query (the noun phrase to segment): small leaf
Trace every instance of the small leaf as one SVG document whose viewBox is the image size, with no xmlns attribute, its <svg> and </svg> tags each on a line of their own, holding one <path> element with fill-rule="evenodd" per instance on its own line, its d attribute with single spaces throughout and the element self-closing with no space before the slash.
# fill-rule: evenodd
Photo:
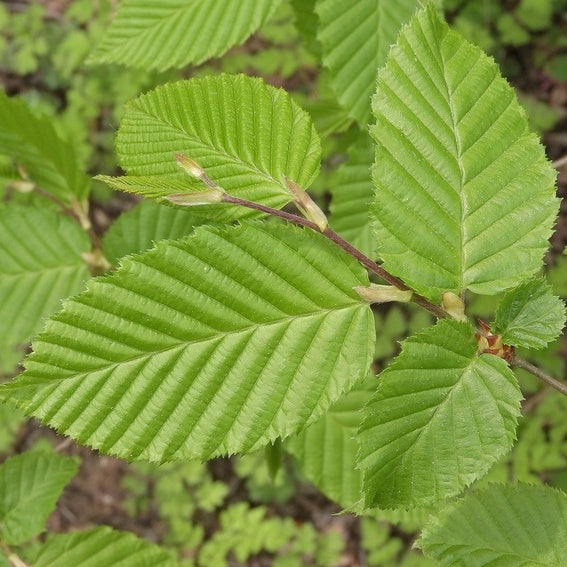
<svg viewBox="0 0 567 567">
<path fill-rule="evenodd" d="M 78 469 L 78 463 L 73 459 L 56 454 L 39 451 L 30 451 L 11 458 L 0 465 L 0 528 L 2 541 L 9 545 L 17 545 L 23 543 L 43 531 L 46 520 L 54 509 L 55 505 L 65 486 L 76 473 Z"/>
<path fill-rule="evenodd" d="M 84 174 L 78 162 L 73 146 L 60 138 L 47 117 L 34 115 L 23 100 L 9 97 L 0 90 L 0 154 L 9 155 L 24 168 L 26 175 L 37 185 L 69 206 L 74 200 L 81 201 L 85 200 L 89 192 L 90 184 L 88 177 Z"/>
<path fill-rule="evenodd" d="M 12 205 L 0 206 L 0 302 L 0 344 L 17 344 L 26 342 L 42 328 L 45 318 L 60 308 L 61 300 L 79 291 L 90 275 L 81 255 L 90 250 L 90 242 L 84 231 L 71 219 L 48 210 Z"/>
<path fill-rule="evenodd" d="M 195 161 L 215 183 L 231 195 L 270 206 L 280 208 L 294 199 L 286 185 L 286 178 L 306 189 L 318 174 L 321 156 L 321 146 L 309 115 L 295 104 L 285 91 L 266 85 L 262 80 L 241 75 L 221 75 L 166 84 L 130 102 L 123 117 L 117 139 L 117 148 L 123 167 L 134 180 L 129 190 L 155 197 L 165 197 L 171 194 L 205 189 L 203 182 L 180 171 L 174 154 L 183 154 Z M 204 214 L 218 207 L 202 207 Z M 117 183 L 129 183 L 127 178 L 118 178 Z M 250 214 L 237 207 L 237 215 Z M 151 193 L 143 187 L 146 182 L 150 183 Z"/>
<path fill-rule="evenodd" d="M 183 67 L 189 64 L 197 65 L 208 59 L 222 55 L 230 48 L 243 42 L 266 21 L 273 15 L 282 0 L 230 0 L 209 0 L 205 3 L 199 0 L 170 0 L 157 3 L 153 0 L 121 0 L 117 15 L 111 24 L 107 34 L 90 59 L 90 63 L 119 63 L 138 68 L 163 70 Z"/>
<path fill-rule="evenodd" d="M 175 567 L 179 565 L 170 551 L 137 537 L 132 533 L 116 531 L 109 527 L 105 526 L 88 530 L 65 534 L 52 535 L 40 549 L 38 556 L 33 563 L 34 567 L 68 567 L 72 566 L 89 567 L 164 567 Z"/>
<path fill-rule="evenodd" d="M 345 391 L 367 374 L 374 346 L 373 314 L 352 289 L 356 285 L 368 285 L 368 277 L 363 267 L 319 233 L 280 223 L 254 223 L 221 229 L 203 227 L 182 241 L 162 241 L 156 248 L 138 256 L 125 258 L 116 273 L 90 281 L 86 292 L 67 302 L 64 310 L 51 319 L 45 331 L 34 343 L 34 351 L 26 361 L 26 371 L 16 380 L 1 387 L 3 396 L 61 431 L 104 452 L 127 457 L 161 461 L 211 457 L 222 454 L 252 450 L 294 433 L 319 417 Z"/>
<path fill-rule="evenodd" d="M 558 297 L 554 296 L 551 287 L 540 279 L 535 279 L 519 286 L 505 295 L 497 309 L 494 324 L 494 332 L 500 334 L 504 343 L 511 345 L 538 349 L 544 347 L 559 336 L 565 323 L 565 305 Z"/>
<path fill-rule="evenodd" d="M 403 24 L 407 22 L 419 4 L 419 0 L 398 0 L 394 3 L 390 0 L 358 0 L 354 2 L 345 2 L 341 0 L 317 0 L 315 9 L 320 21 L 318 27 L 317 38 L 322 46 L 323 64 L 330 69 L 334 89 L 341 104 L 361 126 L 366 127 L 370 120 L 370 99 L 375 90 L 377 70 L 384 65 L 391 46 L 395 41 Z"/>
<path fill-rule="evenodd" d="M 430 3 L 404 28 L 379 77 L 373 109 L 377 124 L 371 131 L 377 145 L 374 178 L 376 189 L 373 212 L 379 253 L 385 268 L 430 300 L 438 301 L 446 290 L 458 294 L 467 289 L 480 294 L 492 295 L 512 287 L 539 271 L 558 209 L 554 185 L 556 175 L 536 135 L 530 133 L 525 113 L 518 103 L 514 91 L 502 77 L 494 61 L 447 26 Z"/>
<path fill-rule="evenodd" d="M 472 326 L 466 323 L 445 319 L 416 336 L 405 340 L 401 354 L 381 375 L 378 390 L 364 410 L 365 418 L 359 431 L 360 453 L 359 465 L 363 471 L 366 505 L 386 508 L 424 506 L 455 495 L 473 481 L 482 476 L 512 446 L 522 397 L 514 375 L 503 360 L 491 355 L 477 356 L 477 347 Z"/>
<path fill-rule="evenodd" d="M 491 565 L 515 567 L 520 566 L 557 567 L 565 565 L 567 554 L 567 495 L 551 487 L 522 484 L 512 485 L 493 485 L 485 489 L 473 491 L 457 502 L 448 507 L 425 528 L 418 544 L 427 555 L 437 560 L 441 567 L 484 567 Z"/>
</svg>

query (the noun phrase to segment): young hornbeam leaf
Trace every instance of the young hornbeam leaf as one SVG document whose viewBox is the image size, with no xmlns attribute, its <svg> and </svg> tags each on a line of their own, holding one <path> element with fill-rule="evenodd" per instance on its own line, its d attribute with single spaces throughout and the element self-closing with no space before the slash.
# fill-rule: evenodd
<svg viewBox="0 0 567 567">
<path fill-rule="evenodd" d="M 163 241 L 143 254 L 127 257 L 113 274 L 89 280 L 87 291 L 67 301 L 34 342 L 24 373 L 11 383 L 0 385 L 0 394 L 57 429 L 108 454 L 117 454 L 124 458 L 167 461 L 195 458 L 206 459 L 219 455 L 258 449 L 280 437 L 285 438 L 319 418 L 340 396 L 367 375 L 376 339 L 372 310 L 358 298 L 352 287 L 369 285 L 366 269 L 320 233 L 283 223 L 244 222 L 234 227 L 200 227 L 190 236 L 178 241 Z"/>
<path fill-rule="evenodd" d="M 442 306 L 445 311 L 454 319 L 460 321 L 466 322 L 468 319 L 465 313 L 465 304 L 463 300 L 457 295 L 451 292 L 446 292 L 442 294 Z"/>
<path fill-rule="evenodd" d="M 541 279 L 535 279 L 522 284 L 505 295 L 497 309 L 493 326 L 495 332 L 501 335 L 504 343 L 512 345 L 537 349 L 542 348 L 559 336 L 565 324 L 565 305 L 558 297 L 554 296 L 551 287 Z"/>
<path fill-rule="evenodd" d="M 487 354 L 478 355 L 474 329 L 470 324 L 449 319 L 444 319 L 403 343 L 402 352 L 381 375 L 378 389 L 364 409 L 364 420 L 359 430 L 359 465 L 363 474 L 363 488 L 366 507 L 406 508 L 431 504 L 456 495 L 468 485 L 485 474 L 494 463 L 509 450 L 513 443 L 522 396 L 516 378 L 503 359 Z"/>
<path fill-rule="evenodd" d="M 302 212 L 306 218 L 316 224 L 320 231 L 323 233 L 328 226 L 328 220 L 326 216 L 316 203 L 311 198 L 304 190 L 291 180 L 286 179 L 286 185 L 294 196 L 294 203 Z"/>
<path fill-rule="evenodd" d="M 436 560 L 441 567 L 457 567 L 465 565 L 472 567 L 501 566 L 522 566 L 555 567 L 564 566 L 567 555 L 567 495 L 560 490 L 547 486 L 539 486 L 520 483 L 512 486 L 492 484 L 485 488 L 472 491 L 460 500 L 449 505 L 428 523 L 417 543 L 426 555 Z"/>
<path fill-rule="evenodd" d="M 495 62 L 475 46 L 469 43 L 442 21 L 432 3 L 428 3 L 402 31 L 379 75 L 373 106 L 376 124 L 370 131 L 377 144 L 374 170 L 375 200 L 371 210 L 375 221 L 378 249 L 384 268 L 431 301 L 437 302 L 446 290 L 460 295 L 466 288 L 476 293 L 491 295 L 513 287 L 540 269 L 558 210 L 555 188 L 556 173 L 536 135 L 530 132 L 527 118 L 511 86 L 502 78 Z"/>
<path fill-rule="evenodd" d="M 397 302 L 410 302 L 414 291 L 408 290 L 401 290 L 389 285 L 384 285 L 371 283 L 368 287 L 360 286 L 353 288 L 362 299 L 369 303 L 380 303 L 396 301 Z"/>
<path fill-rule="evenodd" d="M 208 190 L 185 193 L 172 194 L 165 197 L 165 199 L 177 205 L 186 206 L 191 206 L 206 205 L 223 202 L 223 197 L 225 193 L 221 188 L 212 188 Z"/>
</svg>

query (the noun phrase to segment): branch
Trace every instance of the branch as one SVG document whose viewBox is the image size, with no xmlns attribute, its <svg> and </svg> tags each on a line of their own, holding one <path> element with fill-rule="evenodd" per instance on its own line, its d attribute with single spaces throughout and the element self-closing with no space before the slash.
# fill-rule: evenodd
<svg viewBox="0 0 567 567">
<path fill-rule="evenodd" d="M 371 271 L 398 289 L 406 291 L 410 289 L 400 280 L 385 270 L 341 237 L 331 229 L 327 228 L 323 231 L 313 222 L 300 216 L 235 197 L 224 192 L 222 199 L 223 202 L 241 206 L 260 211 L 265 213 L 285 220 L 294 224 L 308 228 L 320 233 L 332 241 L 353 257 Z M 449 317 L 445 310 L 429 301 L 415 292 L 412 297 L 412 301 L 429 311 L 438 318 L 445 318 Z"/>
<path fill-rule="evenodd" d="M 550 386 L 567 396 L 567 384 L 561 382 L 550 376 L 534 365 L 523 359 L 516 357 L 515 356 L 511 362 L 511 366 L 523 369 L 545 382 Z"/>
</svg>

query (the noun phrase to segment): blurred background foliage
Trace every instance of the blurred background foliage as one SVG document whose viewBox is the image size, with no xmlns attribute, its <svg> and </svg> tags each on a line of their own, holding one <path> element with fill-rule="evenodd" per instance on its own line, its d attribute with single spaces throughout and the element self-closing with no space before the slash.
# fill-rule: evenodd
<svg viewBox="0 0 567 567">
<path fill-rule="evenodd" d="M 145 72 L 113 65 L 85 66 L 85 58 L 103 36 L 116 4 L 115 0 L 77 0 L 7 1 L 0 3 L 0 79 L 6 93 L 23 97 L 36 112 L 51 116 L 60 135 L 74 144 L 86 171 L 92 174 L 115 174 L 119 171 L 112 145 L 125 102 L 163 82 L 218 72 L 239 72 L 262 76 L 269 83 L 286 88 L 312 115 L 324 142 L 324 170 L 312 189 L 323 206 L 329 206 L 329 192 L 334 185 L 353 182 L 342 167 L 350 149 L 364 135 L 334 100 L 326 71 L 320 71 L 319 49 L 307 16 L 312 0 L 284 2 L 276 16 L 248 41 L 225 56 L 195 68 L 164 73 Z M 263 453 L 205 463 L 192 462 L 165 466 L 112 464 L 100 472 L 113 482 L 113 507 L 107 508 L 93 496 L 92 505 L 100 507 L 99 522 L 133 530 L 144 537 L 175 549 L 185 566 L 272 565 L 279 567 L 348 565 L 426 567 L 434 564 L 411 547 L 427 510 L 395 515 L 383 512 L 360 518 L 337 514 L 341 508 L 326 499 L 302 478 L 291 456 L 284 454 L 282 464 L 273 479 Z M 515 86 L 533 127 L 547 146 L 550 160 L 567 154 L 567 0 L 444 0 L 443 7 L 452 26 L 495 58 L 508 80 Z M 567 400 L 520 370 L 519 375 L 526 397 L 517 443 L 512 453 L 483 481 L 508 480 L 547 483 L 567 491 Z M 430 323 L 429 314 L 409 306 L 382 306 L 376 309 L 377 342 L 374 369 L 377 373 L 399 349 L 399 341 Z M 62 531 L 94 522 L 92 515 L 84 516 L 72 503 L 80 491 L 87 491 L 88 468 L 98 457 L 83 449 L 72 447 L 68 450 L 83 457 L 83 469 L 64 497 L 51 522 L 52 529 Z M 26 422 L 18 411 L 3 405 L 0 409 L 0 449 L 4 456 L 36 444 L 40 429 Z M 98 183 L 93 193 L 92 217 L 98 232 L 104 232 L 115 217 L 135 204 L 130 196 L 118 195 Z M 558 296 L 567 297 L 567 257 L 561 254 L 567 239 L 563 213 L 548 258 L 548 276 Z M 561 339 L 531 359 L 555 376 L 565 376 L 566 341 Z M 0 196 L 4 199 L 41 199 L 14 188 L 19 173 L 9 160 L 0 159 Z M 470 314 L 489 319 L 498 298 L 470 297 Z M 23 352 L 0 352 L 0 374 L 10 378 Z M 559 194 L 565 195 L 566 175 L 559 171 Z M 43 431 L 55 443 L 55 435 Z"/>
</svg>

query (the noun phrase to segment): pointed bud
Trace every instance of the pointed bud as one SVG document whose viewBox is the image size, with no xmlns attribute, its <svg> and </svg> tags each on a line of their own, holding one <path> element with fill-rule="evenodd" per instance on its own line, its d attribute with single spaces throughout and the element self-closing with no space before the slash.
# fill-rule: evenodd
<svg viewBox="0 0 567 567">
<path fill-rule="evenodd" d="M 295 183 L 287 178 L 286 180 L 286 184 L 288 188 L 293 195 L 295 204 L 302 212 L 306 218 L 316 224 L 320 231 L 323 233 L 328 226 L 328 220 L 324 213 L 305 191 Z"/>
<path fill-rule="evenodd" d="M 172 194 L 165 197 L 167 200 L 177 205 L 186 206 L 195 206 L 213 204 L 222 202 L 224 193 L 220 188 L 214 188 L 208 190 L 184 193 Z"/>
<path fill-rule="evenodd" d="M 396 301 L 397 302 L 409 302 L 413 294 L 412 290 L 401 290 L 392 286 L 375 284 L 371 283 L 369 287 L 361 286 L 357 286 L 353 288 L 360 297 L 369 303 L 379 303 Z"/>
<path fill-rule="evenodd" d="M 193 177 L 201 180 L 210 187 L 214 188 L 218 187 L 206 174 L 203 168 L 194 160 L 188 156 L 181 153 L 175 154 L 175 159 L 179 167 L 184 171 Z"/>
<path fill-rule="evenodd" d="M 458 321 L 466 322 L 468 320 L 465 311 L 465 305 L 462 299 L 457 295 L 451 292 L 446 292 L 442 294 L 442 305 L 444 310 L 454 319 Z"/>
</svg>

